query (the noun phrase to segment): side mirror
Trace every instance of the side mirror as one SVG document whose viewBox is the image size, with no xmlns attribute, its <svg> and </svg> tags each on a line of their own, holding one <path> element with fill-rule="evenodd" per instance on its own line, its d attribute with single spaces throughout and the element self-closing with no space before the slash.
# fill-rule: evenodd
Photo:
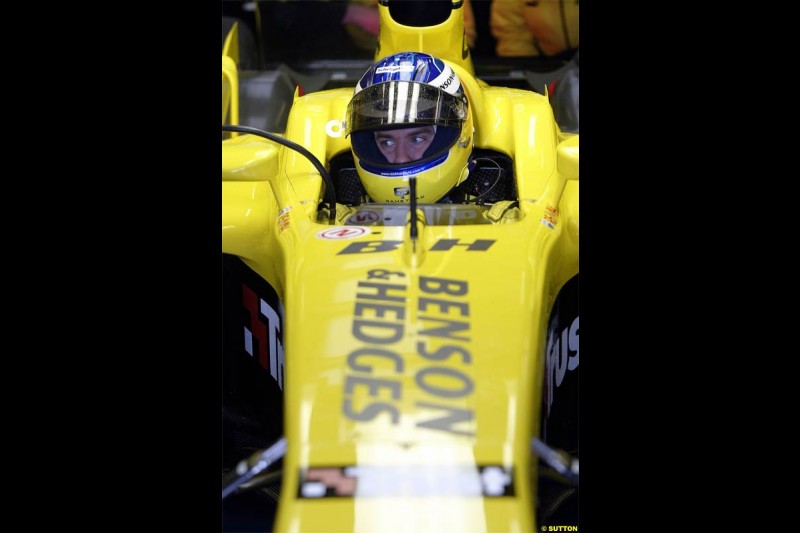
<svg viewBox="0 0 800 533">
<path fill-rule="evenodd" d="M 559 143 L 557 150 L 557 169 L 559 174 L 570 180 L 579 180 L 579 135 L 576 134 Z"/>
<path fill-rule="evenodd" d="M 242 135 L 223 141 L 222 174 L 222 181 L 265 181 L 276 177 L 278 173 L 278 147 L 274 144 L 251 135 Z"/>
</svg>

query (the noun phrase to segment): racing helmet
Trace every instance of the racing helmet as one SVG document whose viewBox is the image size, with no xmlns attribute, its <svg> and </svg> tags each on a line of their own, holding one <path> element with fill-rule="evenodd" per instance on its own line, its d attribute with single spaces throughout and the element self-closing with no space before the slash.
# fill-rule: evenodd
<svg viewBox="0 0 800 533">
<path fill-rule="evenodd" d="M 473 123 L 467 99 L 460 80 L 452 68 L 441 60 L 424 53 L 405 52 L 389 56 L 377 62 L 361 78 L 348 105 L 345 134 L 350 136 L 357 171 L 369 197 L 375 202 L 386 203 L 409 202 L 409 176 L 417 176 L 417 200 L 433 204 L 466 179 L 472 146 Z M 433 139 L 418 159 L 400 162 L 390 162 L 379 146 L 375 138 L 407 127 L 430 131 Z"/>
</svg>

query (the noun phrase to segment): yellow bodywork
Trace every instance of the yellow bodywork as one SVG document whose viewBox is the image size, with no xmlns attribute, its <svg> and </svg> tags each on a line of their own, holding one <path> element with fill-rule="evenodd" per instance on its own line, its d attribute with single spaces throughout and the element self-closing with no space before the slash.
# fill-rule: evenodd
<svg viewBox="0 0 800 533">
<path fill-rule="evenodd" d="M 398 52 L 409 51 L 424 52 L 453 64 L 458 65 L 474 75 L 474 70 L 471 56 L 464 27 L 463 1 L 458 9 L 452 9 L 449 18 L 440 24 L 426 27 L 411 27 L 400 24 L 393 20 L 388 6 L 379 3 L 380 30 L 375 56 L 375 61 Z"/>
<path fill-rule="evenodd" d="M 233 25 L 227 36 L 223 47 L 222 62 L 222 124 L 239 125 L 239 98 L 238 75 L 237 65 L 239 60 L 238 45 L 238 21 Z"/>
<path fill-rule="evenodd" d="M 547 320 L 558 290 L 578 272 L 578 136 L 561 135 L 546 97 L 529 91 L 491 86 L 473 77 L 471 60 L 454 56 L 427 39 L 395 27 L 388 34 L 382 6 L 381 55 L 410 50 L 436 54 L 450 64 L 462 80 L 474 115 L 474 146 L 508 154 L 513 159 L 519 200 L 519 218 L 496 223 L 447 225 L 427 223 L 421 210 L 417 243 L 411 243 L 409 224 L 378 226 L 345 222 L 351 211 L 340 205 L 337 225 L 317 215 L 325 184 L 310 162 L 294 151 L 250 134 L 222 141 L 223 253 L 237 255 L 276 290 L 283 307 L 283 349 L 285 364 L 285 434 L 288 444 L 275 531 L 442 532 L 529 532 L 535 529 L 537 457 L 531 453 L 531 440 L 539 432 Z M 353 90 L 337 89 L 295 97 L 284 136 L 310 150 L 327 167 L 331 157 L 351 148 L 340 127 Z M 301 476 L 325 475 L 327 466 L 361 468 L 358 493 L 319 499 L 301 497 Z M 497 464 L 510 473 L 512 496 L 464 495 L 481 467 Z"/>
</svg>

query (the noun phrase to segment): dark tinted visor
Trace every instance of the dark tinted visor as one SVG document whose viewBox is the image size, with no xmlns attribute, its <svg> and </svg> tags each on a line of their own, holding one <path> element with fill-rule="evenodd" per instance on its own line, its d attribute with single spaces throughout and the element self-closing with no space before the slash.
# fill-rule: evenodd
<svg viewBox="0 0 800 533">
<path fill-rule="evenodd" d="M 468 104 L 465 95 L 454 96 L 436 87 L 418 82 L 392 81 L 370 86 L 354 95 L 348 106 L 347 115 L 346 136 L 355 131 L 405 124 L 433 124 L 442 126 L 460 128 L 467 115 Z"/>
</svg>

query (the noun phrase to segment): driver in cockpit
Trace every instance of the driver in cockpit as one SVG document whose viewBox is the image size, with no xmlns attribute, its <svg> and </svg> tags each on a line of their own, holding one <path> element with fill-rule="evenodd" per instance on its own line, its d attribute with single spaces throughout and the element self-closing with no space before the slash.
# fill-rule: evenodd
<svg viewBox="0 0 800 533">
<path fill-rule="evenodd" d="M 417 200 L 426 203 L 438 202 L 468 177 L 473 143 L 473 124 L 468 101 L 460 80 L 451 67 L 439 59 L 423 53 L 405 52 L 384 58 L 369 69 L 358 83 L 347 110 L 346 135 L 350 136 L 357 172 L 368 195 L 373 202 L 408 202 L 408 178 L 413 175 L 417 178 Z"/>
<path fill-rule="evenodd" d="M 513 175 L 491 158 L 473 156 L 474 129 L 471 110 L 462 82 L 451 66 L 439 59 L 424 53 L 404 52 L 384 58 L 370 68 L 361 78 L 348 105 L 345 133 L 350 139 L 356 169 L 369 201 L 376 203 L 411 203 L 411 176 L 415 177 L 416 201 L 423 204 L 468 204 L 486 206 L 480 215 L 494 223 L 516 220 L 520 215 L 518 205 L 513 195 Z"/>
</svg>

